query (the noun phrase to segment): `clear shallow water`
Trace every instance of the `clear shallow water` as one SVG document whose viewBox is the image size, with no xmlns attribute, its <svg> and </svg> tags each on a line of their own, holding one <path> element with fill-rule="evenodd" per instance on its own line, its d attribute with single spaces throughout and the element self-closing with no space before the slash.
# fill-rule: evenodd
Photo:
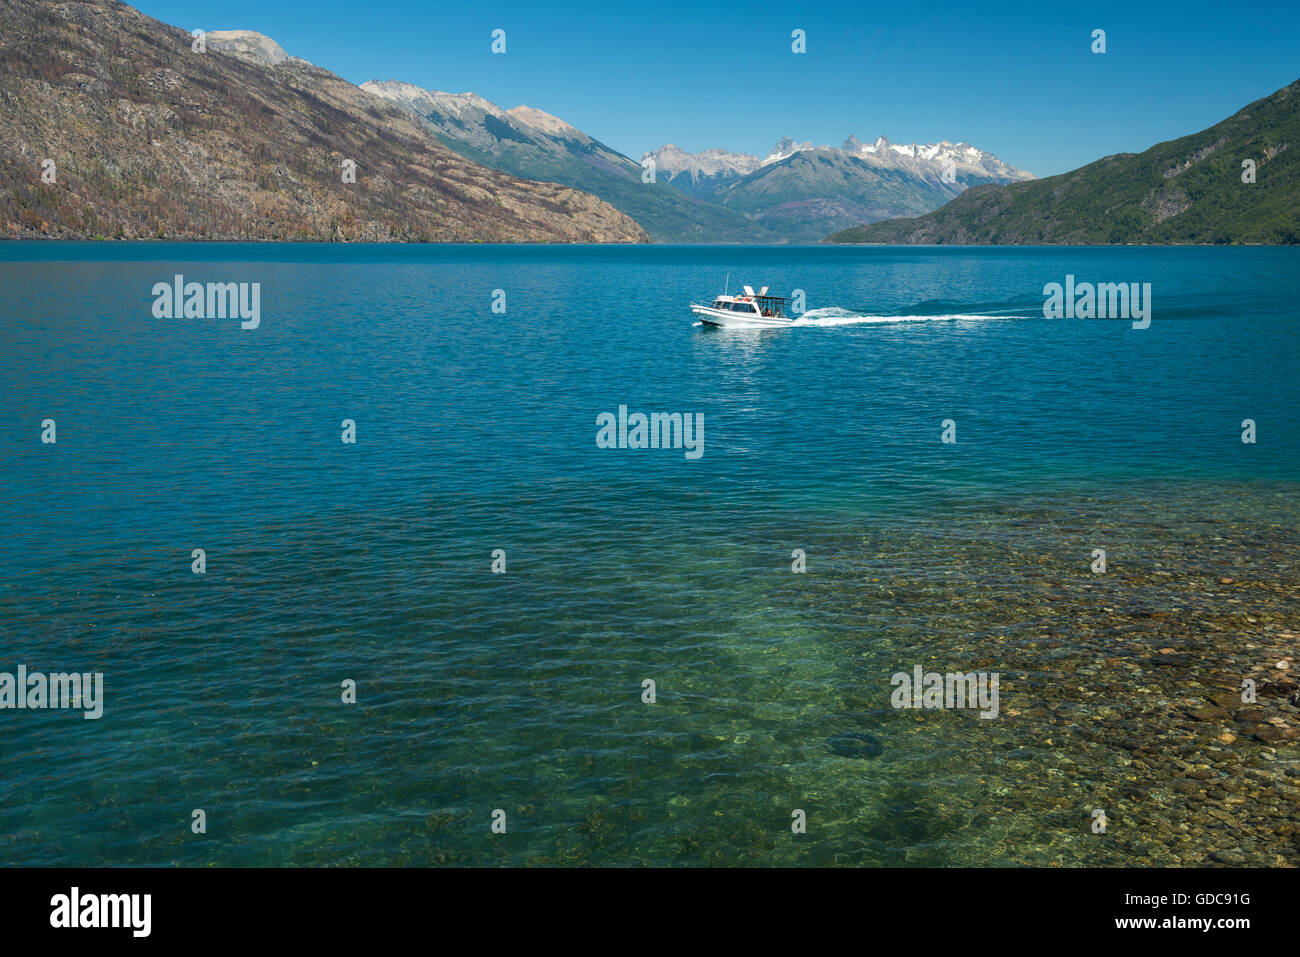
<svg viewBox="0 0 1300 957">
<path fill-rule="evenodd" d="M 106 716 L 0 710 L 0 861 L 17 864 L 1005 864 L 1296 863 L 1296 743 L 1254 736 L 1271 717 L 1294 729 L 1297 709 L 1267 694 L 1257 715 L 1211 701 L 1295 648 L 1300 430 L 1294 412 L 1300 255 L 1289 249 L 859 249 L 0 244 L 0 416 L 7 501 L 0 538 L 0 668 L 103 670 Z M 693 326 L 685 304 L 714 294 L 729 271 L 732 281 L 806 290 L 811 314 L 793 329 L 728 332 Z M 891 709 L 889 675 L 913 667 L 1000 672 L 1002 716 Z M 262 327 L 244 332 L 235 320 L 154 320 L 149 289 L 179 271 L 189 280 L 262 282 Z M 1153 323 L 1042 319 L 1042 287 L 1070 273 L 1080 280 L 1152 282 Z M 618 409 L 704 414 L 706 454 L 597 448 L 595 417 Z M 843 757 L 827 739 L 866 732 L 883 745 L 876 758 Z M 189 573 L 191 548 L 207 549 L 207 575 Z M 338 702 L 342 679 L 358 681 L 358 705 Z M 1090 833 L 1092 806 L 1112 819 L 1106 836 Z M 208 812 L 208 834 L 189 834 L 190 810 Z M 789 833 L 793 808 L 808 811 L 809 834 Z M 38 441 L 43 418 L 58 421 L 58 445 Z M 490 574 L 492 549 L 507 550 L 508 574 Z M 356 419 L 357 445 L 340 443 L 341 419 Z M 1108 549 L 1107 575 L 1088 570 L 1096 547 Z M 507 834 L 489 833 L 492 809 L 508 812 Z M 938 441 L 945 418 L 957 420 L 957 445 Z M 807 550 L 808 574 L 790 573 L 794 548 Z M 1242 419 L 1258 422 L 1259 442 L 1240 442 Z M 507 313 L 491 313 L 492 290 L 506 290 Z M 657 682 L 657 704 L 641 703 L 644 678 Z"/>
</svg>

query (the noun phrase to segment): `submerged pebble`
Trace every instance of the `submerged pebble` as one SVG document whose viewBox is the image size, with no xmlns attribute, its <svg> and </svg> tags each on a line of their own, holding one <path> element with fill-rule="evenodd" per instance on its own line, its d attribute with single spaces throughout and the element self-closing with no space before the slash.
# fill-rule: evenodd
<svg viewBox="0 0 1300 957">
<path fill-rule="evenodd" d="M 832 752 L 842 757 L 869 759 L 878 757 L 883 751 L 883 746 L 877 738 L 865 732 L 850 732 L 828 738 L 826 744 Z"/>
</svg>

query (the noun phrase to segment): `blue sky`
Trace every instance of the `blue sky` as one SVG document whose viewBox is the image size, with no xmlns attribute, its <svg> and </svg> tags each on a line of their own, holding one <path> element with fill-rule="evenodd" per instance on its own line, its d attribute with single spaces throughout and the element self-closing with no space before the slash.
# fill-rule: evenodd
<svg viewBox="0 0 1300 957">
<path fill-rule="evenodd" d="M 864 141 L 883 134 L 893 142 L 968 141 L 1040 176 L 1066 171 L 1111 153 L 1140 151 L 1157 142 L 1198 131 L 1300 77 L 1300 3 L 1054 3 L 840 2 L 536 2 L 433 3 L 417 0 L 135 0 L 142 12 L 186 29 L 251 29 L 269 35 L 286 49 L 355 82 L 393 78 L 449 92 L 473 91 L 504 107 L 526 104 L 553 113 L 633 158 L 670 141 L 691 152 L 715 146 L 764 156 L 781 136 L 838 145 L 852 132 Z M 506 30 L 507 53 L 490 53 L 490 34 L 495 27 Z M 1089 51 L 1094 28 L 1107 30 L 1107 53 Z M 807 54 L 791 53 L 791 31 L 806 31 Z"/>
</svg>

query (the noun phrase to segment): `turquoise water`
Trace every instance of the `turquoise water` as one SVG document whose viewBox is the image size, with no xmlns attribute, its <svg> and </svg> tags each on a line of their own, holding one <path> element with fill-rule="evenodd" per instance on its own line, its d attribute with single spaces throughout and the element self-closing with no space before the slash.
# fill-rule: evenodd
<svg viewBox="0 0 1300 957">
<path fill-rule="evenodd" d="M 1296 716 L 1276 661 L 1298 650 L 1300 250 L 381 246 L 0 243 L 0 435 L 7 500 L 0 529 L 0 669 L 103 671 L 105 717 L 87 722 L 77 712 L 0 710 L 0 862 L 15 864 L 843 864 L 902 865 L 1298 863 Z M 792 329 L 732 332 L 695 326 L 685 306 L 713 295 L 729 282 L 806 290 L 809 315 Z M 892 709 L 890 674 L 914 667 L 1001 673 L 1001 715 Z M 261 282 L 261 327 L 242 331 L 237 319 L 154 319 L 151 288 L 180 272 L 187 280 Z M 1080 281 L 1152 283 L 1151 328 L 1120 321 L 1044 319 L 1042 287 L 1072 274 Z M 598 448 L 596 416 L 619 409 L 702 414 L 705 452 Z M 874 757 L 844 756 L 827 742 L 864 733 L 881 746 Z M 1257 706 L 1217 702 L 1251 675 L 1263 684 Z M 207 574 L 190 572 L 193 548 L 206 549 Z M 1089 827 L 1094 806 L 1111 820 L 1104 836 Z M 1107 549 L 1108 572 L 1091 572 L 1093 548 Z M 807 834 L 790 832 L 792 810 L 807 812 Z M 357 704 L 340 702 L 343 680 L 357 681 Z M 207 833 L 190 833 L 194 808 L 207 812 Z M 40 442 L 45 418 L 57 421 L 57 444 Z M 942 420 L 956 421 L 957 443 L 940 442 Z M 356 421 L 356 444 L 340 441 L 342 419 Z M 807 573 L 792 573 L 792 550 L 806 551 Z M 491 833 L 493 809 L 506 811 L 506 833 Z"/>
</svg>

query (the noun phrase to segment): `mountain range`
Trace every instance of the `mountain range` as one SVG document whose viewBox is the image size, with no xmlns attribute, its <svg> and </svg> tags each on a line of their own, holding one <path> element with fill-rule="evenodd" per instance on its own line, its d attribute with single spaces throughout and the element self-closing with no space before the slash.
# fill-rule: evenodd
<svg viewBox="0 0 1300 957">
<path fill-rule="evenodd" d="M 1296 81 L 1203 131 L 1156 145 L 1139 154 L 1115 154 L 1061 175 L 999 187 L 976 187 L 927 215 L 860 226 L 831 235 L 829 242 L 917 244 L 1220 244 L 1233 243 L 1300 244 L 1300 80 Z"/>
<path fill-rule="evenodd" d="M 360 89 L 403 110 L 444 145 L 476 163 L 526 179 L 563 184 L 593 193 L 630 217 L 646 229 L 653 240 L 671 242 L 770 242 L 780 238 L 758 229 L 742 215 L 687 195 L 662 180 L 643 182 L 641 165 L 560 119 L 528 105 L 506 110 L 473 93 L 449 93 L 431 90 L 395 80 L 363 82 Z"/>
<path fill-rule="evenodd" d="M 364 82 L 360 88 L 407 109 L 449 147 L 475 161 L 516 176 L 565 184 L 591 191 L 640 223 L 654 240 L 664 242 L 814 242 L 845 226 L 931 211 L 971 186 L 1033 178 L 990 154 L 964 143 L 894 146 L 882 137 L 873 144 L 860 144 L 853 136 L 839 149 L 782 139 L 765 159 L 718 149 L 692 155 L 670 144 L 644 155 L 638 163 L 555 116 L 525 105 L 506 109 L 472 93 L 446 93 L 390 79 Z M 650 160 L 654 165 L 654 182 L 646 183 L 642 174 Z"/>
<path fill-rule="evenodd" d="M 842 226 L 924 213 L 937 208 L 973 186 L 1032 180 L 1032 174 L 1012 167 L 994 155 L 965 143 L 893 145 L 883 136 L 867 145 L 851 135 L 840 148 L 794 142 L 789 136 L 779 141 L 765 159 L 715 148 L 693 155 L 670 144 L 642 156 L 655 162 L 657 170 L 685 192 L 742 214 L 767 230 L 797 241 L 813 241 Z"/>
<path fill-rule="evenodd" d="M 840 148 L 780 140 L 765 159 L 721 151 L 707 151 L 702 160 L 666 147 L 649 154 L 660 168 L 668 170 L 669 181 L 745 216 L 767 229 L 796 241 L 812 242 L 852 221 L 859 224 L 901 216 L 916 216 L 937 208 L 973 186 L 1023 181 L 1033 176 L 967 143 L 935 143 L 895 146 L 883 137 L 868 145 L 851 136 Z"/>
</svg>

